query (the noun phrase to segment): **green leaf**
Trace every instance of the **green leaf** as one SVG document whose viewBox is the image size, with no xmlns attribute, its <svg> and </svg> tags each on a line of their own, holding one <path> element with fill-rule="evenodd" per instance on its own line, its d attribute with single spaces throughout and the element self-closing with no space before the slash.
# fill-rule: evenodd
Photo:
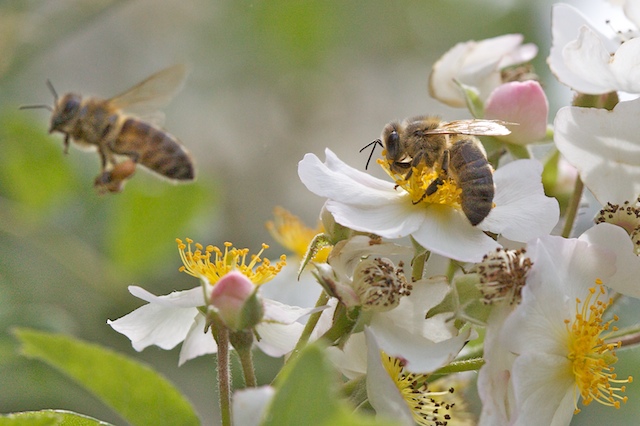
<svg viewBox="0 0 640 426">
<path fill-rule="evenodd" d="M 198 425 L 199 421 L 192 406 L 170 382 L 149 367 L 122 355 L 94 344 L 85 343 L 64 335 L 48 333 L 27 329 L 16 329 L 15 334 L 22 343 L 22 354 L 43 361 L 73 379 L 100 399 L 133 425 Z"/>
<path fill-rule="evenodd" d="M 113 261 L 135 274 L 145 274 L 157 265 L 158 260 L 165 259 L 173 253 L 178 261 L 175 239 L 188 237 L 188 235 L 181 235 L 192 221 L 193 217 L 202 211 L 201 208 L 211 204 L 211 191 L 198 184 L 172 184 L 140 171 L 113 202 L 107 227 L 107 251 Z"/>
<path fill-rule="evenodd" d="M 346 403 L 338 398 L 339 394 L 335 381 L 339 376 L 328 362 L 322 349 L 317 343 L 305 348 L 298 358 L 293 362 L 285 366 L 275 385 L 277 391 L 266 414 L 263 426 L 283 426 L 290 425 L 295 426 L 303 424 L 324 425 L 377 425 L 381 426 L 394 424 L 353 412 Z"/>
<path fill-rule="evenodd" d="M 0 415 L 0 426 L 53 426 L 57 425 L 72 426 L 109 426 L 110 424 L 87 416 L 68 411 L 60 410 L 43 410 L 41 411 L 23 412 L 4 415 Z"/>
</svg>

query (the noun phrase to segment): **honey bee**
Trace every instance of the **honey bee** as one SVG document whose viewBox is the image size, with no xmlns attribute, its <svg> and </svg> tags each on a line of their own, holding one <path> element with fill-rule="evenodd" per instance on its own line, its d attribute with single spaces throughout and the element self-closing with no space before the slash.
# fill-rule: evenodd
<svg viewBox="0 0 640 426">
<path fill-rule="evenodd" d="M 381 140 L 375 140 L 374 144 L 384 144 L 386 158 L 389 162 L 391 170 L 407 179 L 413 174 L 413 168 L 421 164 L 438 172 L 438 176 L 428 185 L 424 194 L 414 205 L 418 203 L 427 196 L 436 192 L 446 179 L 452 179 L 461 190 L 461 206 L 464 214 L 474 227 L 484 220 L 492 208 L 495 191 L 493 179 L 493 169 L 487 160 L 486 153 L 481 143 L 474 135 L 507 135 L 511 131 L 504 125 L 511 124 L 495 120 L 483 120 L 477 119 L 446 122 L 437 117 L 429 116 L 418 116 L 399 122 L 392 122 L 386 125 L 382 132 Z"/>
<path fill-rule="evenodd" d="M 59 98 L 51 82 L 46 82 L 54 97 L 54 106 L 44 105 L 28 105 L 20 108 L 46 108 L 52 112 L 49 133 L 58 132 L 64 134 L 64 153 L 68 153 L 70 139 L 80 147 L 97 150 L 101 161 L 101 173 L 95 178 L 94 185 L 98 192 L 120 192 L 127 179 L 133 175 L 138 164 L 159 175 L 173 181 L 192 181 L 195 177 L 194 165 L 190 155 L 176 137 L 166 132 L 155 124 L 162 116 L 157 109 L 168 103 L 182 85 L 187 73 L 187 68 L 183 65 L 176 65 L 158 72 L 121 94 L 107 100 L 93 97 L 84 97 L 75 93 L 68 93 Z M 125 161 L 118 162 L 123 156 Z"/>
</svg>

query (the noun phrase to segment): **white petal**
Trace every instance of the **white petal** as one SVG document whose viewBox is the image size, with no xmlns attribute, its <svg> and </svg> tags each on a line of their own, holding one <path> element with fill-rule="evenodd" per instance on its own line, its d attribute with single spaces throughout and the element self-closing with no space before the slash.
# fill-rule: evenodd
<svg viewBox="0 0 640 426">
<path fill-rule="evenodd" d="M 326 348 L 328 356 L 331 361 L 347 378 L 352 379 L 362 376 L 367 373 L 367 347 L 365 339 L 365 333 L 359 332 L 351 335 L 344 346 L 342 350 L 336 347 L 330 347 Z"/>
<path fill-rule="evenodd" d="M 204 315 L 198 315 L 193 323 L 181 348 L 179 356 L 179 361 L 178 365 L 180 366 L 189 360 L 203 355 L 217 352 L 217 345 L 214 339 L 210 327 L 205 334 L 205 319 Z"/>
<path fill-rule="evenodd" d="M 176 291 L 167 295 L 157 296 L 138 286 L 129 286 L 128 288 L 131 294 L 141 299 L 154 304 L 170 307 L 179 307 L 183 308 L 205 306 L 203 289 L 200 286 L 186 291 Z"/>
<path fill-rule="evenodd" d="M 299 308 L 301 307 L 287 305 L 274 300 L 267 299 L 263 299 L 264 311 L 264 317 L 263 321 L 273 322 L 287 325 L 295 322 L 302 317 L 311 313 L 324 309 L 324 307 L 312 308 Z"/>
<path fill-rule="evenodd" d="M 334 216 L 336 221 L 344 226 L 358 231 L 374 233 L 386 238 L 401 238 L 410 234 L 420 227 L 425 220 L 424 211 L 418 206 L 413 206 L 408 195 L 400 199 L 390 200 L 386 203 L 373 206 L 359 206 L 348 202 L 328 201 L 325 206 Z"/>
<path fill-rule="evenodd" d="M 232 405 L 233 409 L 233 424 L 236 426 L 254 426 L 260 424 L 266 410 L 275 394 L 275 389 L 270 386 L 263 386 L 255 388 L 250 388 L 239 390 L 234 393 Z"/>
<path fill-rule="evenodd" d="M 577 39 L 567 44 L 563 49 L 563 57 L 568 69 L 580 79 L 587 81 L 593 86 L 589 92 L 583 92 L 581 93 L 600 94 L 616 90 L 618 85 L 615 77 L 609 65 L 610 59 L 610 55 L 596 32 L 584 25 L 580 30 L 580 34 Z"/>
<path fill-rule="evenodd" d="M 255 343 L 264 353 L 272 357 L 279 357 L 291 352 L 294 348 L 301 334 L 304 327 L 302 324 L 296 322 L 286 325 L 275 323 L 266 323 L 262 322 L 256 326 L 256 331 L 260 339 Z"/>
<path fill-rule="evenodd" d="M 114 321 L 108 320 L 107 322 L 112 328 L 130 339 L 135 350 L 140 351 L 151 345 L 155 345 L 165 349 L 171 349 L 184 340 L 195 318 L 199 314 L 197 308 L 176 308 L 153 304 L 147 304 Z"/>
<path fill-rule="evenodd" d="M 369 401 L 375 410 L 377 414 L 386 418 L 394 419 L 404 425 L 414 425 L 412 413 L 382 363 L 380 349 L 376 342 L 376 337 L 368 327 L 365 327 L 365 332 L 367 344 L 367 378 L 366 382 L 367 394 Z"/>
<path fill-rule="evenodd" d="M 322 288 L 311 273 L 309 269 L 304 269 L 298 281 L 298 269 L 300 265 L 300 260 L 292 256 L 287 256 L 287 265 L 270 281 L 260 287 L 260 295 L 264 298 L 268 298 L 289 305 L 303 307 L 314 307 L 322 290 Z"/>
<path fill-rule="evenodd" d="M 571 367 L 566 357 L 540 353 L 532 353 L 518 357 L 514 363 L 512 374 L 517 403 L 518 418 L 515 424 L 521 426 L 536 426 L 540 425 L 563 426 L 569 424 L 573 415 L 573 388 L 576 382 L 571 372 Z"/>
<path fill-rule="evenodd" d="M 413 238 L 424 247 L 435 253 L 464 262 L 479 262 L 486 253 L 500 247 L 498 243 L 483 233 L 480 228 L 472 226 L 464 215 L 452 208 L 445 206 L 430 205 L 426 211 L 428 215 L 418 230 L 412 233 Z"/>
<path fill-rule="evenodd" d="M 440 302 L 446 293 L 446 283 L 442 281 L 435 281 L 426 283 L 420 283 L 414 289 L 417 293 L 404 298 L 399 306 L 391 311 L 376 314 L 371 319 L 370 328 L 375 334 L 379 347 L 390 356 L 406 359 L 406 368 L 410 371 L 418 373 L 426 373 L 431 372 L 453 360 L 468 340 L 470 335 L 470 329 L 462 332 L 457 336 L 437 342 L 431 339 L 440 339 L 442 334 L 448 337 L 451 333 L 447 330 L 430 330 L 430 321 L 425 321 L 425 315 L 431 304 Z M 433 301 L 426 302 L 429 298 L 431 294 Z"/>
<path fill-rule="evenodd" d="M 556 3 L 552 9 L 552 44 L 550 55 L 547 60 L 551 70 L 560 82 L 581 93 L 602 93 L 603 87 L 599 81 L 594 81 L 590 78 L 584 78 L 570 70 L 566 62 L 563 53 L 565 46 L 575 41 L 579 35 L 581 27 L 585 26 L 592 27 L 586 17 L 579 12 L 575 7 L 562 3 Z M 599 38 L 608 52 L 614 52 L 616 47 L 613 42 L 603 36 L 599 36 Z"/>
<path fill-rule="evenodd" d="M 635 38 L 625 42 L 618 48 L 611 61 L 610 65 L 611 71 L 615 75 L 618 90 L 631 93 L 640 93 L 640 38 Z"/>
<path fill-rule="evenodd" d="M 605 284 L 620 293 L 640 299 L 640 287 L 637 281 L 640 276 L 640 258 L 634 252 L 633 244 L 627 233 L 621 228 L 615 225 L 605 223 L 601 223 L 587 230 L 579 239 L 607 248 L 616 255 L 616 272 L 608 279 L 604 279 Z"/>
<path fill-rule="evenodd" d="M 333 151 L 326 149 L 326 162 L 322 163 L 318 157 L 312 154 L 306 154 L 303 159 L 299 162 L 298 173 L 301 180 L 308 189 L 318 195 L 334 200 L 347 202 L 359 205 L 368 206 L 386 204 L 398 198 L 400 193 L 394 190 L 394 184 L 389 181 L 378 179 L 366 173 L 361 172 L 348 166 L 336 157 Z"/>
<path fill-rule="evenodd" d="M 542 165 L 536 160 L 517 160 L 497 169 L 493 176 L 496 189 L 494 201 L 496 205 L 485 219 L 477 226 L 483 230 L 499 234 L 513 241 L 525 242 L 539 236 L 549 234 L 557 223 L 559 218 L 559 206 L 556 199 L 545 196 L 541 181 Z"/>
<path fill-rule="evenodd" d="M 627 200 L 635 199 L 640 193 L 640 141 L 637 128 L 637 119 L 640 115 L 640 99 L 617 104 L 613 111 L 593 108 L 563 107 L 558 111 L 555 121 L 555 143 L 568 162 L 578 169 L 581 179 L 602 205 L 608 202 L 620 204 Z"/>
</svg>

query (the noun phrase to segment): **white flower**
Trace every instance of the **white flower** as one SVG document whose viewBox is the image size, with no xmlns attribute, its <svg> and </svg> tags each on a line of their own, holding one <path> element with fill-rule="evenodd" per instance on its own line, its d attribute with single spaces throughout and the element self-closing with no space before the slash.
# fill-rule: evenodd
<svg viewBox="0 0 640 426">
<path fill-rule="evenodd" d="M 164 296 L 156 296 L 137 286 L 129 286 L 131 294 L 147 302 L 147 304 L 116 320 L 107 322 L 113 329 L 125 335 L 130 339 L 135 350 L 140 351 L 153 344 L 167 351 L 183 341 L 179 359 L 179 365 L 198 356 L 217 352 L 217 347 L 210 330 L 205 331 L 206 317 L 199 308 L 206 305 L 202 287 L 197 287 L 189 290 L 173 292 Z M 256 332 L 262 338 L 255 343 L 267 355 L 278 357 L 290 352 L 294 347 L 302 331 L 303 326 L 295 321 L 301 317 L 308 314 L 313 310 L 289 306 L 267 299 L 263 299 L 264 309 L 264 316 L 261 323 L 256 326 Z M 208 286 L 210 292 L 212 288 Z"/>
<path fill-rule="evenodd" d="M 618 103 L 612 111 L 594 108 L 564 107 L 558 111 L 554 124 L 555 132 L 554 139 L 559 150 L 571 165 L 578 169 L 581 179 L 602 205 L 608 202 L 620 204 L 627 200 L 635 199 L 640 193 L 640 137 L 637 126 L 637 121 L 640 116 L 640 98 L 636 100 Z"/>
<path fill-rule="evenodd" d="M 624 400 L 620 387 L 626 380 L 619 374 L 617 380 L 611 366 L 617 359 L 615 355 L 616 344 L 604 343 L 612 321 L 603 321 L 602 315 L 611 302 L 603 283 L 617 290 L 623 290 L 631 284 L 625 282 L 633 272 L 638 273 L 638 260 L 631 266 L 627 265 L 624 253 L 629 251 L 629 238 L 625 231 L 613 225 L 601 224 L 589 230 L 578 239 L 568 239 L 552 236 L 542 237 L 526 246 L 534 264 L 527 277 L 527 283 L 522 292 L 522 302 L 510 315 L 507 311 L 496 314 L 496 318 L 505 322 L 498 334 L 484 344 L 491 345 L 491 352 L 486 354 L 490 370 L 481 371 L 483 377 L 479 378 L 479 392 L 485 396 L 481 425 L 568 425 L 581 399 L 584 405 L 594 401 L 609 405 L 617 405 Z"/>
<path fill-rule="evenodd" d="M 593 25 L 575 8 L 567 4 L 560 3 L 553 6 L 552 15 L 552 45 L 550 55 L 547 61 L 552 71 L 560 82 L 581 93 L 598 95 L 614 91 L 621 91 L 631 93 L 640 93 L 640 38 L 633 38 L 621 43 L 614 32 L 608 37 L 594 29 Z"/>
<path fill-rule="evenodd" d="M 260 424 L 276 392 L 274 388 L 270 386 L 262 386 L 254 388 L 248 388 L 236 391 L 233 396 L 233 424 L 236 426 L 254 426 Z"/>
<path fill-rule="evenodd" d="M 435 253 L 458 260 L 471 262 L 480 261 L 484 254 L 500 246 L 483 231 L 493 232 L 513 241 L 525 241 L 550 232 L 558 220 L 559 208 L 556 200 L 545 196 L 540 182 L 542 167 L 536 160 L 518 160 L 498 169 L 493 176 L 496 189 L 494 200 L 495 206 L 486 218 L 476 227 L 472 226 L 462 212 L 448 205 L 436 204 L 413 204 L 410 194 L 396 186 L 394 182 L 384 181 L 350 167 L 338 159 L 333 152 L 327 149 L 325 164 L 312 154 L 307 154 L 299 164 L 299 176 L 307 188 L 318 195 L 329 198 L 326 207 L 340 224 L 355 230 L 373 233 L 386 238 L 399 238 L 410 235 L 424 247 Z"/>
<path fill-rule="evenodd" d="M 474 87 L 479 93 L 481 100 L 485 100 L 493 90 L 502 83 L 501 70 L 507 67 L 527 62 L 537 55 L 537 47 L 533 44 L 522 45 L 523 38 L 522 34 L 510 34 L 479 41 L 470 41 L 457 44 L 440 58 L 433 67 L 429 80 L 429 91 L 431 96 L 450 106 L 457 107 L 466 107 L 466 97 L 458 84 Z"/>
<path fill-rule="evenodd" d="M 372 312 L 367 326 L 376 337 L 377 345 L 389 356 L 403 359 L 405 370 L 421 374 L 431 372 L 451 362 L 470 338 L 471 330 L 467 329 L 459 333 L 450 322 L 446 322 L 446 314 L 425 319 L 427 311 L 442 301 L 449 290 L 445 277 L 414 282 L 411 294 L 402 298 L 398 306 L 392 310 L 384 312 Z M 329 348 L 331 359 L 343 372 L 347 377 L 355 377 L 367 371 L 366 359 L 363 354 L 364 350 L 362 333 L 356 333 L 351 336 L 343 349 Z"/>
</svg>

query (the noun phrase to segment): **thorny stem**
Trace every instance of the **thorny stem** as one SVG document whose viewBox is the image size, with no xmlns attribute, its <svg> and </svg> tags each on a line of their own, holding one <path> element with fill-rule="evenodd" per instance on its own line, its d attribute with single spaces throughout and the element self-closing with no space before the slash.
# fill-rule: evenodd
<svg viewBox="0 0 640 426">
<path fill-rule="evenodd" d="M 566 211 L 564 229 L 563 227 L 562 236 L 565 238 L 569 238 L 574 224 L 578 209 L 581 199 L 584 186 L 580 176 L 577 176 L 573 193 Z"/>
<path fill-rule="evenodd" d="M 219 399 L 221 422 L 223 426 L 231 426 L 231 377 L 230 364 L 229 341 L 229 332 L 226 326 L 220 321 L 213 320 L 212 331 L 218 347 L 217 356 L 218 386 Z"/>
</svg>

